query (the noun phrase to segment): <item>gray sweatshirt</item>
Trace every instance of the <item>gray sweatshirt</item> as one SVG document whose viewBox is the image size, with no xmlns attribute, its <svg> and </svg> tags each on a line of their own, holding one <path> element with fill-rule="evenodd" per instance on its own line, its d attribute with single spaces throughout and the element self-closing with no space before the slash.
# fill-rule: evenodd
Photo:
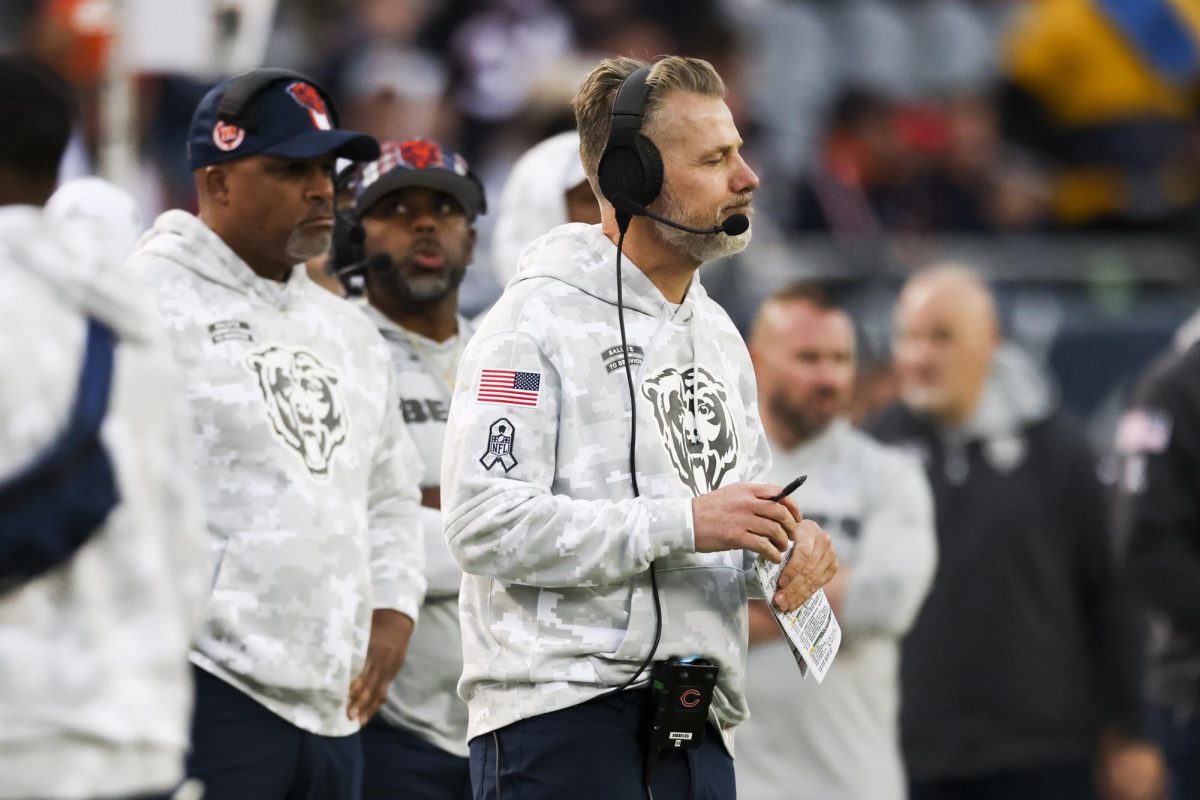
<svg viewBox="0 0 1200 800">
<path fill-rule="evenodd" d="M 638 499 L 632 496 L 629 468 L 629 401 L 618 330 L 614 247 L 597 226 L 570 224 L 558 227 L 526 248 L 518 276 L 481 324 L 464 355 L 448 426 L 441 486 L 446 537 L 465 574 L 460 599 L 465 664 L 459 691 L 469 704 L 471 737 L 529 717 L 582 703 L 620 685 L 632 676 L 649 652 L 656 624 L 648 567 L 655 560 L 662 606 L 662 637 L 657 657 L 702 655 L 721 664 L 711 715 L 732 746 L 732 730 L 747 714 L 743 691 L 748 557 L 745 552 L 695 553 L 691 498 L 724 485 L 759 478 L 769 464 L 769 451 L 758 415 L 755 381 L 745 344 L 724 312 L 694 279 L 681 306 L 673 307 L 633 263 L 623 265 L 625 318 L 636 390 Z"/>
<path fill-rule="evenodd" d="M 795 499 L 807 517 L 819 523 L 831 535 L 841 566 L 849 575 L 840 621 L 844 637 L 840 652 L 823 683 L 802 679 L 787 645 L 780 639 L 751 648 L 748 660 L 747 692 L 753 715 L 739 730 L 738 796 L 744 800 L 900 800 L 907 792 L 899 739 L 899 642 L 911 625 L 930 586 L 937 558 L 931 493 L 920 462 L 873 440 L 839 419 L 816 438 L 790 451 L 776 451 L 772 477 L 778 484 L 804 473 L 810 477 Z"/>
</svg>

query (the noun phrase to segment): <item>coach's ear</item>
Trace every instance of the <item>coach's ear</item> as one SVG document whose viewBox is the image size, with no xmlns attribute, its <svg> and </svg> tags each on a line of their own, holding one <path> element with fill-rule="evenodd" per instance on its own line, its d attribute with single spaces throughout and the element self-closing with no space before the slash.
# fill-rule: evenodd
<svg viewBox="0 0 1200 800">
<path fill-rule="evenodd" d="M 222 161 L 218 163 L 200 168 L 197 180 L 203 195 L 220 205 L 225 206 L 229 205 L 230 189 L 229 172 L 228 165 Z"/>
</svg>

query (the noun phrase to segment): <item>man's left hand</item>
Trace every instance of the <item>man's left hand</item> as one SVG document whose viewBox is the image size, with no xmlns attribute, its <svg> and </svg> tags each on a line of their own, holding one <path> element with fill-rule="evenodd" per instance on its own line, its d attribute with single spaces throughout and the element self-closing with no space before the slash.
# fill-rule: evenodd
<svg viewBox="0 0 1200 800">
<path fill-rule="evenodd" d="M 367 654 L 362 672 L 352 682 L 350 688 L 347 716 L 363 725 L 376 713 L 386 698 L 387 690 L 403 665 L 414 626 L 413 620 L 403 613 L 390 609 L 375 609 L 372 614 L 371 630 Z"/>
<path fill-rule="evenodd" d="M 777 581 L 778 590 L 772 599 L 774 605 L 782 611 L 789 612 L 798 608 L 820 588 L 830 581 L 838 570 L 837 559 L 829 535 L 811 520 L 805 519 L 796 525 L 794 534 L 795 546 Z"/>
</svg>

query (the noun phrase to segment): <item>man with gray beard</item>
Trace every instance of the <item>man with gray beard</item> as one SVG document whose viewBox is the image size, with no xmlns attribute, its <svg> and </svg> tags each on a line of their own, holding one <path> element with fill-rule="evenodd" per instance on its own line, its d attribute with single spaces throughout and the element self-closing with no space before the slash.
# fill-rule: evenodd
<svg viewBox="0 0 1200 800">
<path fill-rule="evenodd" d="M 626 58 L 605 59 L 590 74 L 575 97 L 581 163 L 601 207 L 601 225 L 563 224 L 527 245 L 513 279 L 464 349 L 447 426 L 442 472 L 443 528 L 451 551 L 464 573 L 459 599 L 464 662 L 458 691 L 466 702 L 473 798 L 606 800 L 645 797 L 661 800 L 729 800 L 736 795 L 732 749 L 734 728 L 749 715 L 744 692 L 747 592 L 758 586 L 753 565 L 758 556 L 778 564 L 794 543 L 771 603 L 784 612 L 796 609 L 836 574 L 836 556 L 827 534 L 765 477 L 771 457 L 759 414 L 752 364 L 740 333 L 696 278 L 702 262 L 745 247 L 757 176 L 745 161 L 722 81 L 709 62 L 668 55 L 652 65 Z M 644 747 L 655 716 L 653 686 L 666 672 L 691 680 L 700 665 L 709 679 L 711 706 L 705 714 L 698 688 L 677 696 L 696 727 L 671 740 L 688 746 Z M 631 144 L 613 144 L 627 115 L 621 97 L 637 100 L 638 148 L 662 172 L 634 197 L 614 189 L 604 162 L 618 165 Z M 726 222 L 741 235 L 678 237 L 649 218 L 622 216 L 626 199 L 700 229 Z"/>
<path fill-rule="evenodd" d="M 337 112 L 327 94 L 301 74 L 261 69 L 223 82 L 203 97 L 192 120 L 188 151 L 199 198 L 199 217 L 176 210 L 161 215 L 129 263 L 154 291 L 194 419 L 196 467 L 204 493 L 212 571 L 203 627 L 192 648 L 196 699 L 188 773 L 205 781 L 208 797 L 359 799 L 362 785 L 362 754 L 357 731 L 378 709 L 403 660 L 425 589 L 417 485 L 423 467 L 401 416 L 397 380 L 385 341 L 361 312 L 311 282 L 301 262 L 329 250 L 333 224 L 333 164 L 336 156 L 362 161 L 379 156 L 378 143 L 364 134 L 336 130 Z"/>
</svg>

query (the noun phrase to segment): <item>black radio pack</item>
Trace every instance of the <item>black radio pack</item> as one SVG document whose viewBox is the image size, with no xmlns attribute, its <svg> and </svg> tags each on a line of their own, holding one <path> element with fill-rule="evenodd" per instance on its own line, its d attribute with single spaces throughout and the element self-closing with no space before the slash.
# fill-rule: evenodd
<svg viewBox="0 0 1200 800">
<path fill-rule="evenodd" d="M 660 751 L 670 749 L 690 749 L 699 747 L 703 739 L 705 727 L 717 680 L 719 666 L 699 657 L 682 658 L 674 657 L 653 662 L 651 676 L 651 707 L 646 719 L 646 758 L 645 771 L 647 778 L 657 763 Z"/>
</svg>

